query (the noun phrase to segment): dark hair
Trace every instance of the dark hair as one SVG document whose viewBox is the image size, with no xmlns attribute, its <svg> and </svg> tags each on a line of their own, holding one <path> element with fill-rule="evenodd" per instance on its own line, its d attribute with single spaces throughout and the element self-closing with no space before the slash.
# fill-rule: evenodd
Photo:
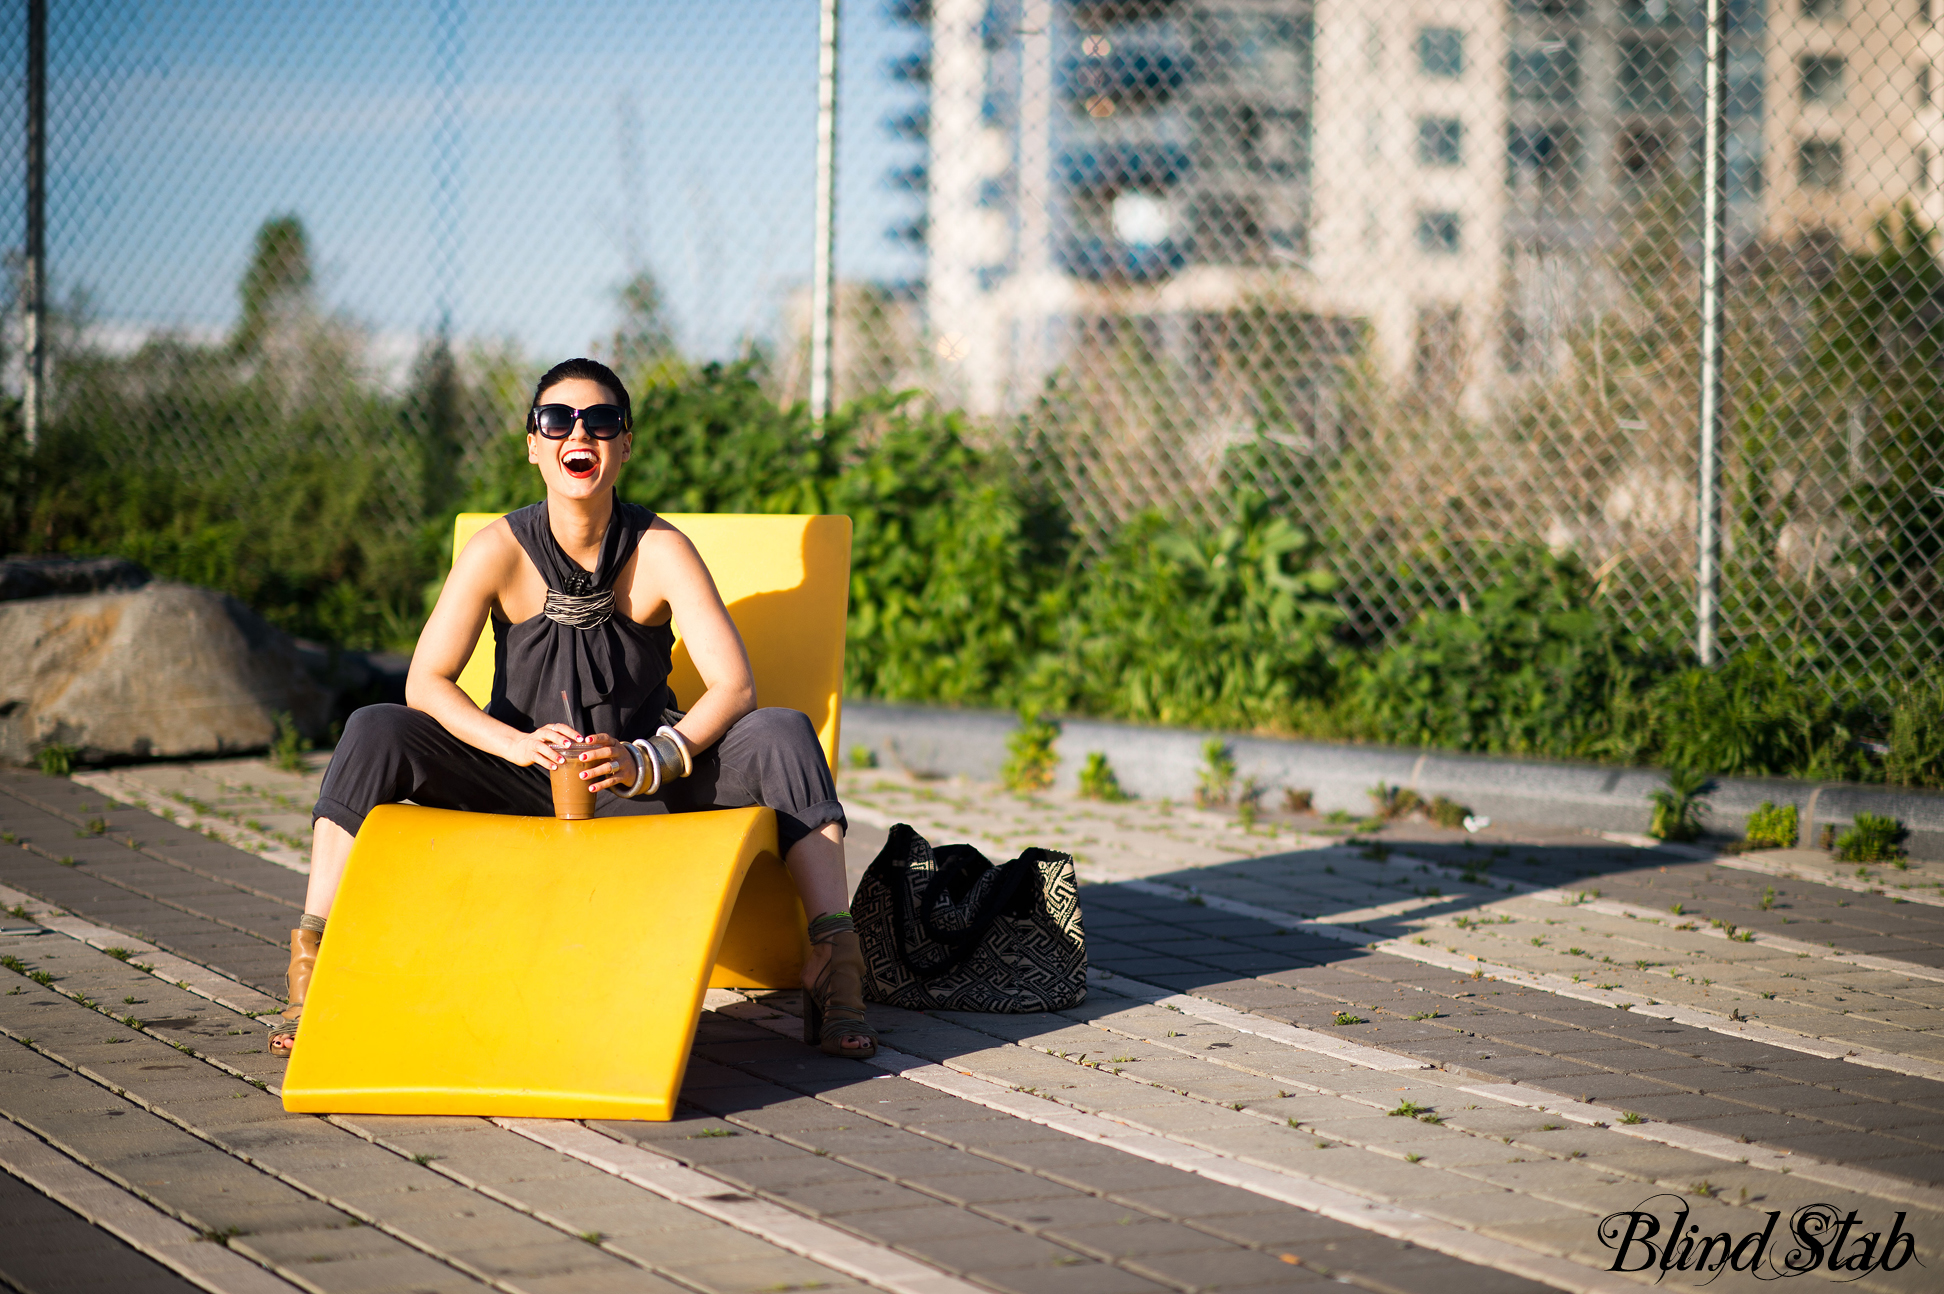
<svg viewBox="0 0 1944 1294">
<path fill-rule="evenodd" d="M 625 428 L 632 429 L 631 399 L 625 385 L 609 367 L 594 359 L 579 357 L 557 363 L 543 374 L 535 386 L 530 408 L 537 407 L 542 393 L 559 382 L 575 379 L 592 381 L 608 389 L 616 398 L 623 411 Z M 528 423 L 530 430 L 532 423 L 532 416 L 530 411 Z"/>
</svg>

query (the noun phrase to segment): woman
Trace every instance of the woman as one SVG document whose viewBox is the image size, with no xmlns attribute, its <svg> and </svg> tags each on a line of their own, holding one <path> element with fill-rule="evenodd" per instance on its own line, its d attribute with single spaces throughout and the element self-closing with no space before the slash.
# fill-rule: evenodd
<svg viewBox="0 0 1944 1294">
<path fill-rule="evenodd" d="M 806 1037 L 831 1055 L 866 1058 L 876 1053 L 876 1033 L 863 1021 L 861 952 L 847 910 L 842 838 L 846 823 L 823 751 L 806 716 L 791 710 L 758 708 L 746 652 L 705 565 L 684 535 L 647 509 L 617 501 L 615 484 L 633 444 L 630 398 L 619 378 L 597 361 L 573 358 L 541 377 L 527 418 L 527 449 L 545 484 L 546 500 L 497 520 L 460 551 L 412 657 L 404 706 L 375 705 L 353 712 L 314 807 L 312 865 L 301 927 L 293 932 L 288 1007 L 272 1029 L 272 1052 L 291 1054 L 318 946 L 355 837 L 373 806 L 405 800 L 434 807 L 538 816 L 552 813 L 550 778 L 568 742 L 590 741 L 578 774 L 597 791 L 596 816 L 765 805 L 775 810 L 784 862 L 810 915 L 811 954 L 804 970 Z M 489 614 L 498 633 L 493 697 L 483 712 L 456 684 Z M 706 688 L 686 714 L 677 711 L 667 680 L 676 622 Z"/>
</svg>

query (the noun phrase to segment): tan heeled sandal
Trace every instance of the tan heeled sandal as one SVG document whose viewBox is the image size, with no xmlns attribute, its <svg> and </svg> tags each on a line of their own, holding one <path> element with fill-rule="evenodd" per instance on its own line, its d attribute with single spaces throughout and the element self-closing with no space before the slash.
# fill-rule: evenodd
<svg viewBox="0 0 1944 1294">
<path fill-rule="evenodd" d="M 805 989 L 803 1041 L 830 1056 L 867 1060 L 877 1054 L 877 1031 L 866 1021 L 863 1000 L 864 957 L 848 911 L 821 916 L 809 924 L 810 943 L 831 945 L 832 957 L 814 984 Z M 845 1037 L 863 1037 L 869 1040 L 865 1046 L 844 1047 Z"/>
<path fill-rule="evenodd" d="M 272 1055 L 287 1057 L 291 1055 L 321 942 L 322 931 L 301 929 L 291 931 L 291 957 L 287 973 L 288 1005 L 270 1030 L 269 1049 Z"/>
</svg>

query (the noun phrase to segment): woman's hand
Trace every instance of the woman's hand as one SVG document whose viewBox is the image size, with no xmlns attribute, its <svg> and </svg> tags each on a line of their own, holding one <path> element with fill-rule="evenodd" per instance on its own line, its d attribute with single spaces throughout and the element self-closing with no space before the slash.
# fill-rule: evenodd
<svg viewBox="0 0 1944 1294">
<path fill-rule="evenodd" d="M 558 747 L 582 740 L 580 735 L 565 724 L 550 723 L 530 733 L 518 734 L 503 754 L 509 762 L 522 767 L 537 764 L 550 771 L 558 767 L 563 760 Z"/>
<path fill-rule="evenodd" d="M 594 734 L 583 739 L 594 747 L 580 756 L 582 763 L 581 777 L 587 780 L 592 791 L 611 790 L 623 795 L 634 785 L 641 768 L 641 755 L 637 748 L 608 734 Z"/>
</svg>

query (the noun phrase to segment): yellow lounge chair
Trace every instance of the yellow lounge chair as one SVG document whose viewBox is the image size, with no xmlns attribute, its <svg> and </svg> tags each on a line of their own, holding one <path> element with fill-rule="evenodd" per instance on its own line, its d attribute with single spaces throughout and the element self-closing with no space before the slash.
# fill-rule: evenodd
<svg viewBox="0 0 1944 1294">
<path fill-rule="evenodd" d="M 807 948 L 804 913 L 778 856 L 774 813 L 763 808 L 574 821 L 387 805 L 370 814 L 355 843 L 307 999 L 301 1037 L 284 1081 L 284 1107 L 291 1111 L 666 1120 L 672 1115 L 707 987 L 796 988 Z M 669 515 L 703 555 L 748 649 L 760 703 L 803 710 L 836 768 L 851 529 L 847 516 Z M 490 695 L 495 647 L 490 623 L 458 682 L 482 706 Z M 691 703 L 703 686 L 679 638 L 670 679 L 679 699 Z M 461 514 L 455 528 L 455 553 L 496 514 Z"/>
</svg>

